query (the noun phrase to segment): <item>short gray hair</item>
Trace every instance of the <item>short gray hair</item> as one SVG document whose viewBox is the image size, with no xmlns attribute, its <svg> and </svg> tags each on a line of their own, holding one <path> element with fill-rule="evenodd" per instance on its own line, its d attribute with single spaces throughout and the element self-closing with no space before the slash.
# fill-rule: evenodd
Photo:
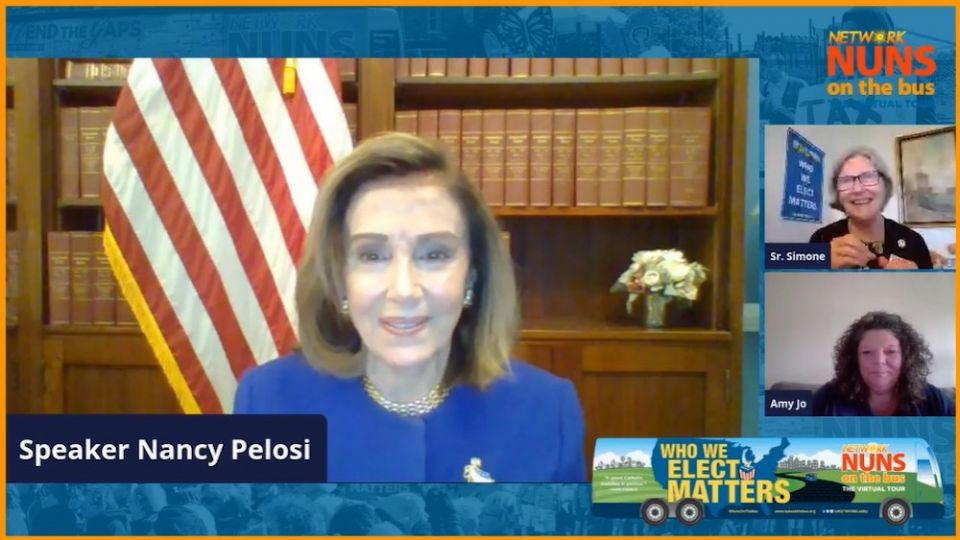
<svg viewBox="0 0 960 540">
<path fill-rule="evenodd" d="M 846 163 L 851 159 L 855 157 L 863 157 L 869 160 L 877 171 L 883 182 L 885 192 L 884 193 L 884 208 L 891 198 L 893 193 L 893 184 L 891 175 L 883 160 L 875 150 L 867 147 L 858 147 L 847 152 L 835 163 L 832 174 L 830 183 L 831 193 L 830 207 L 843 212 L 843 207 L 839 201 L 837 185 L 841 170 Z"/>
</svg>

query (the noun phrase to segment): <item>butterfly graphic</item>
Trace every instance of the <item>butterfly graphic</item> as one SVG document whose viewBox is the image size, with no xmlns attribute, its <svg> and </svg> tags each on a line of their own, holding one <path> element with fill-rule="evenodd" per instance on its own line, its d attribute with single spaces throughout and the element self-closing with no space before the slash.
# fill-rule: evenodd
<svg viewBox="0 0 960 540">
<path fill-rule="evenodd" d="M 554 25 L 551 7 L 537 7 L 536 8 L 506 9 L 501 10 L 499 20 L 491 33 L 489 30 L 484 36 L 484 42 L 487 54 L 493 56 L 547 56 L 553 53 Z"/>
</svg>

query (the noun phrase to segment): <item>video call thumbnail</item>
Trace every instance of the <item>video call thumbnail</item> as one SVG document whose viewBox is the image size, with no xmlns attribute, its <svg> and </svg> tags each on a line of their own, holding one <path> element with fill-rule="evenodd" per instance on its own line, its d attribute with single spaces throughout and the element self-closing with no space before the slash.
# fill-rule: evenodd
<svg viewBox="0 0 960 540">
<path fill-rule="evenodd" d="M 767 416 L 951 416 L 955 414 L 955 317 L 953 303 L 955 287 L 953 273 L 887 273 L 879 275 L 860 273 L 822 273 L 768 273 L 765 278 L 765 341 L 763 353 L 765 408 Z"/>
<path fill-rule="evenodd" d="M 765 135 L 765 238 L 766 244 L 810 244 L 809 250 L 826 245 L 831 269 L 951 269 L 955 267 L 955 189 L 956 183 L 955 128 L 940 126 L 878 125 L 862 126 L 766 126 Z"/>
</svg>

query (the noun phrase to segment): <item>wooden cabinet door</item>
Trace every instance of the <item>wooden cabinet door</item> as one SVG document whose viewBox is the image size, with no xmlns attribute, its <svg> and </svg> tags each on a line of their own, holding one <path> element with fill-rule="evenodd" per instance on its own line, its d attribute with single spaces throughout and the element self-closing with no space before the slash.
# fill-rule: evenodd
<svg viewBox="0 0 960 540">
<path fill-rule="evenodd" d="M 573 343 L 553 346 L 551 371 L 574 381 L 585 414 L 586 429 L 585 454 L 591 461 L 595 439 L 599 437 L 663 437 L 736 435 L 734 427 L 726 425 L 732 392 L 727 386 L 732 378 L 728 375 L 729 343 L 723 342 L 650 341 L 639 343 Z"/>
<path fill-rule="evenodd" d="M 520 360 L 538 367 L 547 371 L 553 371 L 552 366 L 552 346 L 520 341 L 516 344 L 512 356 L 515 359 Z"/>
<path fill-rule="evenodd" d="M 65 333 L 44 338 L 43 394 L 42 401 L 43 411 L 49 413 L 85 414 L 160 413 L 174 414 L 182 412 L 174 394 L 146 340 L 140 334 L 120 334 L 111 336 L 111 345 L 105 351 L 102 340 L 89 335 Z"/>
</svg>

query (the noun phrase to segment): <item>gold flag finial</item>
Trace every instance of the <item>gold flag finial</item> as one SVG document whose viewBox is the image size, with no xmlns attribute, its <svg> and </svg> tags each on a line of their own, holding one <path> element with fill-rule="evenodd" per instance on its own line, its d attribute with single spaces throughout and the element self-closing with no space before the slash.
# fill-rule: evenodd
<svg viewBox="0 0 960 540">
<path fill-rule="evenodd" d="M 296 59 L 292 58 L 286 58 L 283 72 L 282 95 L 288 96 L 293 95 L 296 89 Z"/>
</svg>

